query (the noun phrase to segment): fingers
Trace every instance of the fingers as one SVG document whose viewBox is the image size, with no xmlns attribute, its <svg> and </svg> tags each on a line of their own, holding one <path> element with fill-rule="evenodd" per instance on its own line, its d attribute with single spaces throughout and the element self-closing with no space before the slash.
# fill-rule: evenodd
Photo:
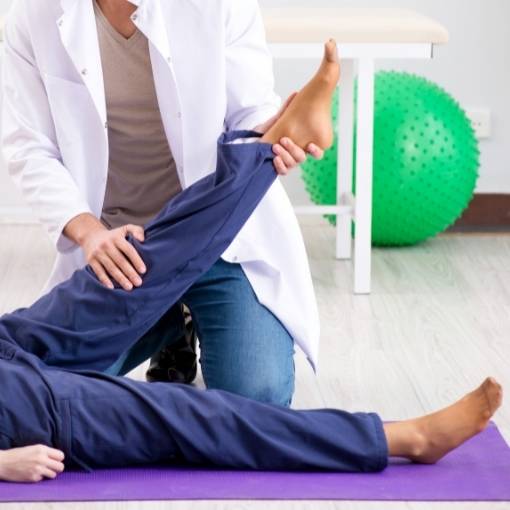
<svg viewBox="0 0 510 510">
<path fill-rule="evenodd" d="M 58 475 L 58 473 L 54 471 L 47 467 L 42 467 L 38 469 L 38 473 L 35 475 L 35 479 L 34 481 L 38 482 L 42 480 L 42 478 L 55 479 Z"/>
<path fill-rule="evenodd" d="M 127 278 L 130 284 L 138 287 L 142 285 L 142 279 L 132 265 L 123 254 L 122 249 L 126 249 L 125 245 L 132 246 L 124 239 L 117 241 L 117 244 L 109 249 L 107 253 L 115 265 L 118 270 L 120 270 L 124 277 Z"/>
<path fill-rule="evenodd" d="M 119 268 L 114 261 L 110 258 L 110 254 L 102 252 L 98 255 L 98 259 L 100 263 L 106 271 L 110 277 L 111 277 L 125 290 L 129 291 L 133 289 L 133 285 L 130 281 Z"/>
<path fill-rule="evenodd" d="M 273 162 L 276 170 L 279 175 L 287 175 L 288 171 L 289 171 L 281 158 L 282 157 L 277 156 L 274 160 Z"/>
<path fill-rule="evenodd" d="M 273 152 L 276 154 L 283 165 L 282 170 L 277 172 L 281 175 L 287 175 L 292 168 L 296 166 L 295 162 L 291 155 L 282 147 L 279 145 L 275 145 L 273 148 Z"/>
<path fill-rule="evenodd" d="M 96 275 L 99 281 L 106 287 L 112 290 L 114 289 L 114 286 L 103 267 L 97 260 L 93 260 L 88 263 Z"/>
<path fill-rule="evenodd" d="M 41 482 L 43 479 L 43 475 L 38 471 L 40 470 L 36 470 L 36 471 L 27 475 L 26 479 L 23 479 L 19 481 L 24 481 L 36 483 Z"/>
<path fill-rule="evenodd" d="M 124 227 L 124 232 L 125 236 L 129 233 L 131 233 L 135 239 L 143 243 L 145 239 L 145 235 L 144 230 L 142 227 L 135 225 L 130 224 L 125 226 Z"/>
<path fill-rule="evenodd" d="M 275 159 L 274 164 L 277 171 L 280 175 L 286 175 L 290 170 L 306 160 L 306 153 L 289 138 L 283 138 L 280 144 L 275 144 L 273 147 L 273 151 L 277 156 Z"/>
<path fill-rule="evenodd" d="M 308 154 L 309 154 L 316 159 L 322 159 L 324 156 L 324 152 L 321 148 L 316 145 L 312 143 L 308 145 L 307 150 Z"/>
<path fill-rule="evenodd" d="M 62 451 L 48 447 L 44 445 L 35 445 L 30 449 L 34 456 L 35 464 L 31 471 L 29 478 L 29 481 L 38 482 L 44 478 L 55 479 L 58 475 L 64 471 L 65 467 L 62 461 L 64 460 L 64 454 Z"/>
<path fill-rule="evenodd" d="M 48 447 L 48 454 L 49 458 L 57 461 L 62 463 L 64 461 L 65 457 L 64 453 L 60 450 Z"/>
<path fill-rule="evenodd" d="M 132 265 L 139 273 L 144 274 L 146 271 L 146 267 L 142 259 L 132 244 L 131 244 L 125 239 L 120 239 L 117 243 L 118 249 L 122 252 Z"/>
<path fill-rule="evenodd" d="M 46 464 L 46 467 L 50 469 L 54 472 L 59 474 L 63 472 L 65 468 L 64 464 L 61 462 L 55 460 L 49 459 L 48 460 Z"/>
<path fill-rule="evenodd" d="M 304 150 L 294 143 L 291 139 L 287 138 L 283 138 L 280 142 L 290 156 L 289 161 L 293 163 L 293 166 L 303 163 L 306 159 L 306 154 Z"/>
<path fill-rule="evenodd" d="M 142 285 L 142 279 L 139 275 L 145 273 L 147 269 L 142 259 L 133 245 L 127 241 L 126 237 L 129 233 L 140 242 L 144 242 L 145 236 L 143 228 L 135 225 L 127 225 L 105 233 L 101 233 L 101 239 L 95 239 L 95 244 L 91 247 L 87 259 L 89 264 L 99 280 L 103 285 L 110 289 L 114 289 L 114 281 L 127 291 L 131 291 L 135 286 L 138 287 Z"/>
<path fill-rule="evenodd" d="M 306 147 L 306 152 L 297 145 L 289 138 L 283 138 L 280 143 L 273 146 L 273 151 L 277 157 L 274 160 L 274 166 L 279 175 L 287 175 L 291 169 L 304 162 L 306 159 L 308 153 L 314 158 L 319 160 L 324 157 L 324 150 L 315 144 L 311 143 Z"/>
<path fill-rule="evenodd" d="M 33 481 L 37 482 L 42 480 L 42 478 L 54 479 L 60 474 L 64 471 L 64 464 L 50 459 L 48 459 L 38 467 L 35 472 L 33 477 Z"/>
</svg>

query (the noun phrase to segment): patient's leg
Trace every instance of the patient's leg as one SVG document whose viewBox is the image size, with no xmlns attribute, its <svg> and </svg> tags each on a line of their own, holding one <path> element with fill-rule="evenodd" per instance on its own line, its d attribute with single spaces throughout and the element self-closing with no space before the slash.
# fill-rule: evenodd
<svg viewBox="0 0 510 510">
<path fill-rule="evenodd" d="M 325 54 L 321 65 L 315 76 L 296 96 L 280 118 L 268 131 L 260 141 L 273 144 L 278 143 L 284 137 L 288 137 L 299 146 L 304 149 L 313 143 L 323 149 L 329 148 L 333 142 L 333 129 L 331 115 L 331 101 L 340 76 L 340 65 L 335 41 L 331 40 L 325 45 Z"/>
<path fill-rule="evenodd" d="M 53 385 L 62 386 L 64 377 L 66 392 L 73 385 L 72 378 L 76 379 L 81 396 L 73 406 L 73 433 L 74 454 L 87 464 L 99 467 L 110 467 L 157 462 L 174 458 L 196 465 L 202 464 L 241 469 L 284 470 L 380 471 L 386 467 L 389 456 L 402 456 L 419 463 L 433 463 L 482 430 L 502 402 L 502 389 L 493 379 L 487 379 L 479 388 L 451 406 L 431 415 L 399 423 L 384 424 L 375 413 L 353 413 L 332 409 L 298 411 L 262 403 L 221 391 L 202 391 L 191 387 L 173 384 L 146 384 L 124 378 L 105 379 L 87 378 L 80 375 L 54 372 Z"/>
<path fill-rule="evenodd" d="M 489 378 L 480 387 L 452 405 L 433 414 L 402 422 L 384 424 L 379 416 L 373 413 L 353 413 L 332 409 L 322 409 L 298 411 L 255 401 L 223 391 L 205 391 L 179 384 L 149 384 L 122 377 L 110 377 L 89 371 L 85 373 L 49 369 L 33 357 L 0 340 L 0 347 L 5 355 L 14 357 L 0 361 L 0 384 L 9 391 L 0 392 L 0 408 L 9 418 L 5 432 L 16 440 L 6 439 L 4 448 L 18 447 L 38 443 L 63 448 L 67 460 L 94 467 L 111 467 L 143 464 L 174 460 L 195 465 L 210 465 L 241 469 L 289 470 L 379 471 L 386 467 L 389 456 L 401 456 L 420 463 L 433 463 L 485 428 L 489 420 L 502 403 L 502 388 L 494 379 Z M 56 430 L 54 424 L 61 421 L 63 425 Z"/>
</svg>

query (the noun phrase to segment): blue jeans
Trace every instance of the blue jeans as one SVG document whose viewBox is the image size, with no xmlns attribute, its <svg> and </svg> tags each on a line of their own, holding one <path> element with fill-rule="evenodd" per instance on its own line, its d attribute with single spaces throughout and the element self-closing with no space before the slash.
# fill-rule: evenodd
<svg viewBox="0 0 510 510">
<path fill-rule="evenodd" d="M 286 406 L 290 405 L 294 389 L 294 345 L 293 340 L 281 322 L 264 306 L 259 302 L 240 264 L 233 264 L 219 259 L 212 268 L 193 284 L 181 300 L 190 310 L 200 343 L 202 372 L 207 388 L 224 390 L 263 402 Z M 173 320 L 177 310 L 171 309 L 135 346 L 125 353 L 107 372 L 112 375 L 125 374 L 166 346 L 182 336 L 180 321 Z"/>
</svg>

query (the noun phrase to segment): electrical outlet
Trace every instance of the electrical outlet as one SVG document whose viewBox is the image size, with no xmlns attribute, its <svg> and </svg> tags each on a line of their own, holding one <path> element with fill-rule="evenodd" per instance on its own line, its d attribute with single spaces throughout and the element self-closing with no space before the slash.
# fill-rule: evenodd
<svg viewBox="0 0 510 510">
<path fill-rule="evenodd" d="M 466 112 L 468 117 L 471 121 L 473 128 L 478 139 L 486 139 L 491 137 L 492 129 L 491 114 L 490 110 L 486 109 L 470 109 Z"/>
</svg>

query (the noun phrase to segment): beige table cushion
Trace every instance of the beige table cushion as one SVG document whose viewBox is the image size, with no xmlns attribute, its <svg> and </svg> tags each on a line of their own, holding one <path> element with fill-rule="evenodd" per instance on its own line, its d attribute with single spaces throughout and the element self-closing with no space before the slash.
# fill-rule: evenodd
<svg viewBox="0 0 510 510">
<path fill-rule="evenodd" d="M 332 37 L 340 43 L 424 43 L 443 44 L 448 42 L 449 34 L 445 27 L 432 19 L 411 10 L 378 8 L 327 8 L 323 7 L 305 8 L 288 6 L 280 8 L 263 8 L 263 14 L 266 27 L 268 42 L 273 43 L 320 43 Z"/>
<path fill-rule="evenodd" d="M 269 43 L 320 43 L 333 36 L 340 43 L 425 43 L 443 44 L 448 42 L 449 36 L 448 32 L 444 26 L 432 19 L 411 10 L 376 8 L 310 8 L 286 7 L 262 9 Z M 4 17 L 0 15 L 0 41 L 3 40 Z"/>
</svg>

